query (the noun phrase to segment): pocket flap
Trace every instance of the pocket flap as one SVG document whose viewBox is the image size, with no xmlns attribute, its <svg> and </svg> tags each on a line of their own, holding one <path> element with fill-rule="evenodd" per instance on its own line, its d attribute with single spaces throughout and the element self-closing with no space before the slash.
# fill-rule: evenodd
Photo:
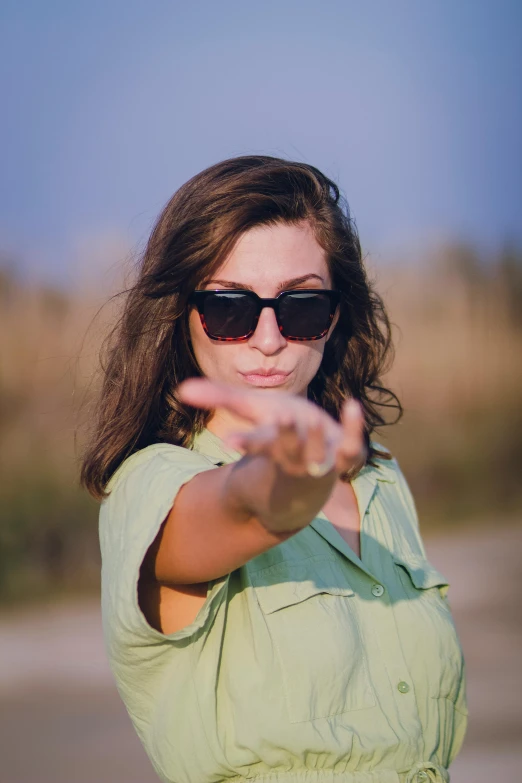
<svg viewBox="0 0 522 783">
<path fill-rule="evenodd" d="M 398 555 L 394 555 L 394 562 L 398 565 L 403 567 L 408 573 L 415 587 L 419 589 L 427 589 L 433 587 L 448 588 L 449 584 L 449 580 L 428 561 L 424 558 L 411 555 L 404 557 Z"/>
<path fill-rule="evenodd" d="M 251 579 L 261 608 L 265 614 L 269 614 L 285 607 L 299 603 L 315 595 L 323 593 L 340 596 L 349 596 L 354 595 L 354 591 L 346 581 L 346 577 L 338 561 L 331 558 L 323 559 L 310 558 L 305 560 L 293 562 L 283 561 L 251 575 Z"/>
</svg>

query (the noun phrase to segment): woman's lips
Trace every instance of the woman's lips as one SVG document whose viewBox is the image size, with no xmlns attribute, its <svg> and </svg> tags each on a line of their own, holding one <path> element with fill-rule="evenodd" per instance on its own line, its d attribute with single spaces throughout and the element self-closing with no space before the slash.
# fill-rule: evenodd
<svg viewBox="0 0 522 783">
<path fill-rule="evenodd" d="M 240 373 L 246 382 L 252 385 L 264 387 L 271 387 L 281 385 L 287 380 L 290 373 L 279 373 L 268 375 L 255 374 L 255 373 L 248 374 Z"/>
</svg>

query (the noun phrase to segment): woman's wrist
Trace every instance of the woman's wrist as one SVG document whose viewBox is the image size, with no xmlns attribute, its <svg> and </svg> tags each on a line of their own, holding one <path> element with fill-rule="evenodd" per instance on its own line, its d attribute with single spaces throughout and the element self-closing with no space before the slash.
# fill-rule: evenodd
<svg viewBox="0 0 522 783">
<path fill-rule="evenodd" d="M 288 532 L 303 528 L 309 524 L 321 509 L 332 491 L 337 475 L 334 468 L 324 475 L 315 477 L 310 475 L 292 476 L 281 469 L 279 465 L 265 455 L 245 456 L 233 465 L 224 487 L 227 506 L 232 508 L 239 519 L 245 521 L 252 518 L 258 519 L 269 532 Z"/>
</svg>

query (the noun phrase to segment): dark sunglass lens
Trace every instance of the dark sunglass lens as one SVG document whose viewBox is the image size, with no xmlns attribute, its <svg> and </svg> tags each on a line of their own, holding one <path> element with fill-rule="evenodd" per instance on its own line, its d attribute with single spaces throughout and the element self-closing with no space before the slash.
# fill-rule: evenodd
<svg viewBox="0 0 522 783">
<path fill-rule="evenodd" d="M 251 331 L 256 311 L 256 305 L 252 298 L 246 294 L 237 292 L 213 293 L 205 298 L 204 313 L 205 324 L 210 335 L 217 338 L 232 339 L 245 336 Z"/>
<path fill-rule="evenodd" d="M 287 296 L 283 297 L 280 308 L 280 316 L 283 332 L 287 337 L 302 338 L 318 337 L 326 331 L 330 323 L 331 309 L 330 297 L 326 294 L 317 293 L 302 291 L 304 292 L 293 292 Z"/>
</svg>

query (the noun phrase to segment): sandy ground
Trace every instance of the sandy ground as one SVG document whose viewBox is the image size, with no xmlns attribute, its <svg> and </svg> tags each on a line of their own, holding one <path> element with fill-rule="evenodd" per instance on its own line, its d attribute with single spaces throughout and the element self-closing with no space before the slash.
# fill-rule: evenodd
<svg viewBox="0 0 522 783">
<path fill-rule="evenodd" d="M 91 601 L 32 610 L 16 615 L 0 615 L 0 783 L 152 783 L 157 782 L 113 685 L 105 657 L 98 606 Z M 520 599 L 522 592 L 522 528 L 470 530 L 448 538 L 432 538 L 425 540 L 429 558 L 451 581 L 449 597 L 466 658 L 468 674 L 469 728 L 462 752 L 451 768 L 451 783 L 517 783 L 522 780 L 522 634 Z"/>
</svg>

